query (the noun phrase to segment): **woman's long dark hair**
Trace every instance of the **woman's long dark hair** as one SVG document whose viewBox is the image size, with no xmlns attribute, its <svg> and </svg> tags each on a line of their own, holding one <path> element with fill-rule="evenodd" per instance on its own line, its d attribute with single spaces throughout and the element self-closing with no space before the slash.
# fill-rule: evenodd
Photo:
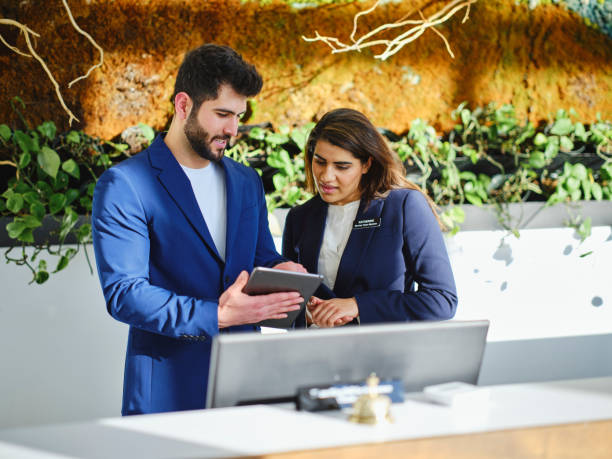
<svg viewBox="0 0 612 459">
<path fill-rule="evenodd" d="M 305 149 L 305 167 L 307 186 L 308 190 L 313 193 L 317 193 L 312 168 L 312 163 L 316 144 L 320 140 L 326 141 L 333 145 L 348 151 L 364 165 L 372 157 L 371 165 L 367 173 L 362 175 L 359 188 L 362 193 L 361 197 L 367 205 L 374 199 L 386 196 L 390 190 L 402 188 L 417 190 L 425 196 L 441 228 L 445 229 L 438 215 L 436 205 L 420 187 L 407 179 L 405 169 L 398 157 L 390 148 L 383 137 L 365 115 L 356 110 L 345 108 L 339 108 L 325 114 L 312 130 L 308 138 Z"/>
</svg>

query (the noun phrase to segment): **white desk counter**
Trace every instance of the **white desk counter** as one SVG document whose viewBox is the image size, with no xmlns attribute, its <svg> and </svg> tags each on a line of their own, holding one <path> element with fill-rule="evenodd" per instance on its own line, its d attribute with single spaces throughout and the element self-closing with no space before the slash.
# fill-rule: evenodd
<svg viewBox="0 0 612 459">
<path fill-rule="evenodd" d="M 91 458 L 190 458 L 248 456 L 373 444 L 462 435 L 567 424 L 590 423 L 612 420 L 612 377 L 565 381 L 491 386 L 488 404 L 464 409 L 437 405 L 426 401 L 421 394 L 410 394 L 405 403 L 391 407 L 395 424 L 372 426 L 349 423 L 343 412 L 307 413 L 272 406 L 252 406 L 103 419 L 89 422 L 0 430 L 0 458 L 49 458 L 68 457 Z M 608 445 L 584 445 L 586 457 L 595 457 L 586 451 L 593 446 L 605 454 L 612 451 L 612 437 Z"/>
</svg>

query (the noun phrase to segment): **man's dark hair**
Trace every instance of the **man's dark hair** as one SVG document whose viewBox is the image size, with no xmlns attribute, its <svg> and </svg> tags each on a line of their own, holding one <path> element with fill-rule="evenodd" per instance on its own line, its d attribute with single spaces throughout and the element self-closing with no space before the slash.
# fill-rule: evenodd
<svg viewBox="0 0 612 459">
<path fill-rule="evenodd" d="M 239 94 L 248 97 L 254 96 L 260 92 L 263 84 L 262 78 L 254 66 L 244 61 L 240 55 L 230 47 L 213 44 L 205 44 L 188 52 L 185 57 L 178 71 L 172 101 L 179 92 L 186 92 L 194 102 L 197 109 L 203 101 L 215 99 L 218 95 L 218 90 L 221 85 L 228 84 Z"/>
</svg>

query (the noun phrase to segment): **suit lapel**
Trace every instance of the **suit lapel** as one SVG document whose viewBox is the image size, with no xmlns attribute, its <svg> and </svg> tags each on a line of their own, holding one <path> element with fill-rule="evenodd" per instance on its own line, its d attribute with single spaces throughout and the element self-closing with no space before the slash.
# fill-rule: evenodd
<svg viewBox="0 0 612 459">
<path fill-rule="evenodd" d="M 338 273 L 333 291 L 339 296 L 345 296 L 351 291 L 351 287 L 355 277 L 355 273 L 359 270 L 360 265 L 364 262 L 363 258 L 374 232 L 379 228 L 370 228 L 352 229 L 338 267 Z M 355 221 L 359 221 L 369 219 L 380 218 L 384 204 L 384 199 L 374 199 L 366 210 L 364 210 L 364 201 L 361 202 Z M 381 221 L 381 225 L 385 223 Z"/>
<path fill-rule="evenodd" d="M 314 198 L 318 201 L 309 214 L 304 220 L 303 234 L 298 246 L 299 251 L 298 262 L 302 264 L 309 272 L 318 272 L 318 260 L 324 232 L 327 214 L 328 206 L 318 195 Z"/>
<path fill-rule="evenodd" d="M 160 171 L 158 175 L 158 179 L 192 227 L 198 234 L 205 244 L 219 261 L 224 262 L 218 253 L 196 200 L 189 180 L 179 164 L 174 157 L 164 142 L 162 136 L 158 136 L 149 149 L 149 155 L 152 166 Z"/>
<path fill-rule="evenodd" d="M 228 158 L 224 157 L 221 163 L 224 168 L 226 188 L 226 203 L 227 207 L 226 212 L 227 217 L 226 232 L 226 260 L 230 259 L 230 254 L 240 227 L 239 221 L 242 207 L 242 192 L 239 181 L 234 173 L 233 165 Z"/>
</svg>

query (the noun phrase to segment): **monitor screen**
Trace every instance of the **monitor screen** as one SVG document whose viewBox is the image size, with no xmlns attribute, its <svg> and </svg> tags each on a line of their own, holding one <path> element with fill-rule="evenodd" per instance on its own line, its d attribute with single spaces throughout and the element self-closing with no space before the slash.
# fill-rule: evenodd
<svg viewBox="0 0 612 459">
<path fill-rule="evenodd" d="M 481 364 L 489 325 L 489 321 L 452 321 L 420 322 L 349 326 L 327 329 L 294 330 L 288 333 L 263 335 L 255 333 L 219 334 L 213 341 L 208 385 L 207 408 L 234 406 L 242 404 L 279 402 L 293 400 L 299 387 L 364 381 L 373 371 L 382 379 L 401 379 L 406 392 L 420 391 L 427 385 L 458 381 L 476 384 Z"/>
</svg>

